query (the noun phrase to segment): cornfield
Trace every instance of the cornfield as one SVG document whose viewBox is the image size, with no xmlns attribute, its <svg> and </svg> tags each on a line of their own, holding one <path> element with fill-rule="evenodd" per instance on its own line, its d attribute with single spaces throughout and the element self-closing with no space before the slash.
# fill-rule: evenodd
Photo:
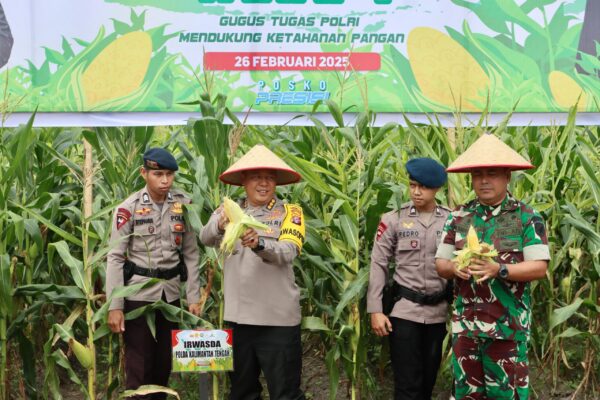
<svg viewBox="0 0 600 400">
<path fill-rule="evenodd" d="M 311 393 L 312 398 L 385 399 L 385 371 L 388 347 L 370 332 L 365 297 L 368 280 L 370 251 L 380 215 L 406 201 L 408 180 L 403 165 L 413 156 L 430 156 L 447 165 L 485 130 L 490 130 L 536 165 L 536 169 L 514 174 L 510 189 L 515 196 L 535 206 L 546 219 L 552 257 L 546 279 L 533 283 L 534 309 L 530 349 L 534 397 L 568 392 L 571 398 L 597 398 L 600 392 L 600 176 L 600 130 L 596 127 L 576 127 L 574 108 L 566 126 L 532 127 L 486 126 L 484 116 L 476 126 L 463 127 L 457 117 L 456 128 L 446 129 L 434 118 L 426 125 L 416 125 L 407 120 L 375 128 L 376 114 L 360 113 L 352 124 L 345 126 L 340 108 L 333 102 L 324 103 L 339 126 L 328 127 L 312 116 L 314 127 L 245 126 L 225 108 L 226 98 L 204 96 L 199 102 L 200 116 L 181 128 L 33 128 L 33 121 L 16 129 L 0 127 L 0 399 L 63 399 L 65 385 L 80 391 L 79 398 L 116 398 L 123 386 L 122 343 L 106 326 L 105 258 L 109 249 L 110 219 L 115 205 L 143 184 L 138 172 L 143 151 L 150 146 L 166 147 L 175 154 L 181 168 L 176 183 L 191 195 L 193 203 L 187 210 L 192 227 L 199 230 L 225 195 L 236 198 L 242 190 L 221 184 L 216 177 L 256 143 L 266 144 L 304 177 L 301 183 L 278 189 L 280 197 L 302 205 L 307 223 L 306 243 L 302 255 L 295 262 L 296 279 L 302 291 L 303 337 L 324 363 L 330 383 L 327 393 Z M 222 282 L 220 258 L 214 249 L 202 249 L 201 275 L 205 286 L 209 273 L 214 274 L 201 319 L 159 301 L 142 312 L 161 308 L 169 319 L 180 321 L 182 327 L 219 326 L 222 322 Z M 451 174 L 448 186 L 439 193 L 439 202 L 454 205 L 472 198 L 467 175 Z M 223 398 L 227 390 L 225 375 L 213 375 L 213 399 Z M 446 390 L 451 386 L 446 359 L 437 385 Z M 128 286 L 114 294 L 125 297 L 140 288 Z M 235 122 L 232 126 L 223 123 L 227 115 Z M 196 398 L 189 389 L 181 398 Z"/>
</svg>

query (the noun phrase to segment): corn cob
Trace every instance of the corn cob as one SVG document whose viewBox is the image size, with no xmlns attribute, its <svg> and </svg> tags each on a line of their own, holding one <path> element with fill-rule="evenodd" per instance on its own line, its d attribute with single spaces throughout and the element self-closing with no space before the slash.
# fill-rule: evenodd
<svg viewBox="0 0 600 400">
<path fill-rule="evenodd" d="M 152 55 L 152 39 L 148 33 L 140 31 L 128 33 L 115 40 L 100 52 L 85 70 L 82 77 L 82 85 L 87 105 L 91 107 L 99 103 L 129 95 L 140 87 L 146 75 Z"/>
<path fill-rule="evenodd" d="M 91 350 L 76 340 L 72 338 L 69 341 L 69 345 L 71 349 L 82 366 L 86 369 L 92 368 L 93 363 L 92 354 Z"/>
<path fill-rule="evenodd" d="M 244 233 L 248 228 L 252 228 L 262 230 L 267 230 L 269 227 L 265 224 L 258 222 L 255 218 L 244 213 L 244 212 L 238 204 L 227 197 L 224 197 L 223 204 L 223 210 L 229 222 L 226 227 L 223 239 L 220 246 L 221 250 L 228 254 L 232 252 L 236 242 Z"/>
<path fill-rule="evenodd" d="M 410 31 L 407 42 L 407 50 L 412 71 L 421 91 L 428 99 L 445 105 L 452 108 L 458 107 L 464 110 L 479 110 L 485 102 L 491 82 L 484 70 L 468 51 L 459 43 L 447 35 L 435 29 L 427 27 L 417 27 Z"/>
<path fill-rule="evenodd" d="M 463 269 L 469 266 L 471 263 L 472 258 L 479 258 L 485 260 L 492 261 L 494 257 L 498 255 L 498 253 L 494 246 L 478 240 L 477 234 L 473 226 L 470 225 L 466 240 L 466 245 L 460 250 L 453 252 L 456 256 L 452 261 L 456 262 L 459 270 Z"/>
<path fill-rule="evenodd" d="M 587 107 L 588 97 L 580 85 L 572 78 L 568 75 L 560 71 L 552 71 L 549 75 L 549 83 L 552 94 L 557 104 L 561 107 L 567 109 L 574 106 L 577 102 L 577 107 L 578 111 L 585 111 Z"/>
</svg>

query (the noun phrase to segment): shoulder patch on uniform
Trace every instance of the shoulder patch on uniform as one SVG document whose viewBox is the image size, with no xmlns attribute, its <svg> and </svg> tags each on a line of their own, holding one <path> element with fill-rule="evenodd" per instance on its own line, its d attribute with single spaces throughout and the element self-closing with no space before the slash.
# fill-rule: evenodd
<svg viewBox="0 0 600 400">
<path fill-rule="evenodd" d="M 387 229 L 387 225 L 382 221 L 378 224 L 376 235 L 376 241 L 377 239 L 377 242 Z"/>
<path fill-rule="evenodd" d="M 131 218 L 131 212 L 125 208 L 118 208 L 117 213 L 116 222 L 117 230 L 121 229 Z"/>
</svg>

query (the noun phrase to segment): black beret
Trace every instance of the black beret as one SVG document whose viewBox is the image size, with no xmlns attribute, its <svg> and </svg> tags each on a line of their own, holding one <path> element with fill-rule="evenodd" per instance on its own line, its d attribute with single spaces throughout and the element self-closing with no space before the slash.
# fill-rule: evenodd
<svg viewBox="0 0 600 400">
<path fill-rule="evenodd" d="M 151 169 L 155 170 L 162 169 L 176 171 L 178 170 L 178 166 L 176 161 L 172 154 L 166 150 L 161 148 L 150 148 L 143 154 L 144 166 L 147 169 Z"/>
<path fill-rule="evenodd" d="M 417 158 L 409 160 L 406 164 L 406 169 L 411 179 L 427 187 L 436 188 L 443 186 L 447 180 L 447 174 L 445 168 L 438 162 L 430 158 Z"/>
</svg>

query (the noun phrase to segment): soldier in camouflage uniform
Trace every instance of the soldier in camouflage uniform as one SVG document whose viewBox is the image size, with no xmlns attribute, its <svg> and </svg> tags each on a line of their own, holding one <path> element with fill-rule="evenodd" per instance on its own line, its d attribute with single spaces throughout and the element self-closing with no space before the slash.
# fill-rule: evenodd
<svg viewBox="0 0 600 400">
<path fill-rule="evenodd" d="M 528 169 L 534 167 L 493 135 L 484 134 L 448 168 L 448 172 L 471 172 L 472 185 L 477 198 L 452 212 L 445 225 L 441 243 L 436 254 L 436 267 L 440 276 L 449 279 L 455 278 L 455 296 L 452 320 L 452 360 L 456 399 L 527 399 L 529 395 L 527 344 L 530 333 L 531 303 L 530 281 L 544 278 L 550 258 L 544 222 L 539 213 L 526 204 L 514 198 L 507 189 L 512 170 Z M 459 270 L 453 260 L 455 251 L 464 248 L 469 226 L 475 227 L 479 240 L 493 245 L 499 254 L 492 262 L 474 258 L 466 269 Z"/>
</svg>

